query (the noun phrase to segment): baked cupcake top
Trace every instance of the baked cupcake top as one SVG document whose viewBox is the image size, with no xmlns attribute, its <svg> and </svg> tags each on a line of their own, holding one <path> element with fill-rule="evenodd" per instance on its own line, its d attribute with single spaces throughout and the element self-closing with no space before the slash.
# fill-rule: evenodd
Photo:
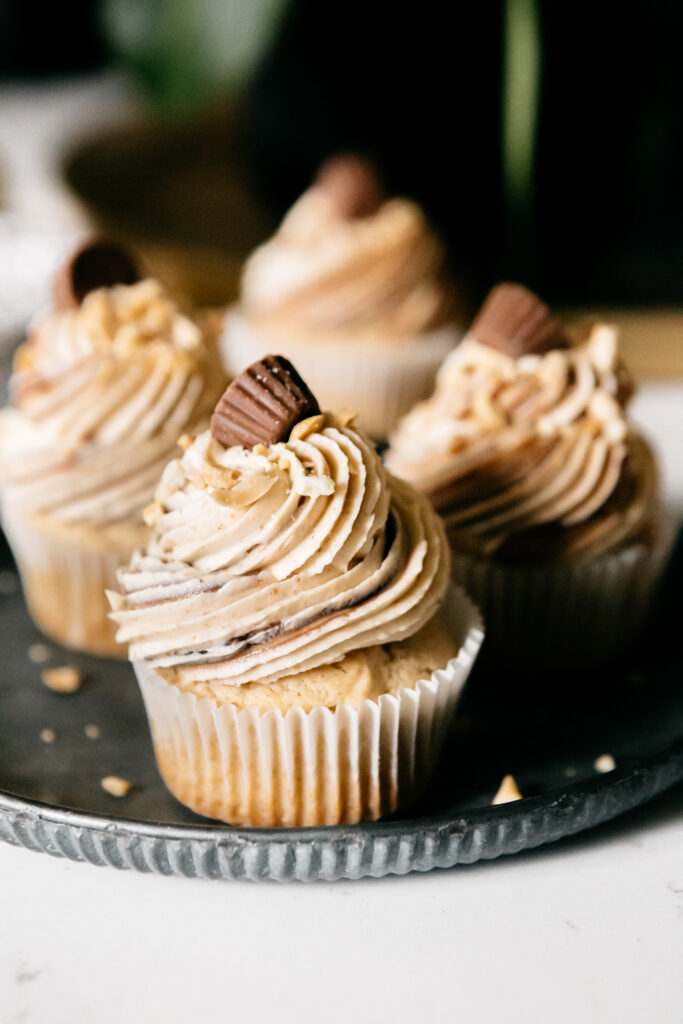
<svg viewBox="0 0 683 1024">
<path fill-rule="evenodd" d="M 0 480 L 5 501 L 19 500 L 26 509 L 44 513 L 66 523 L 90 522 L 106 524 L 139 518 L 181 433 L 206 421 L 225 380 L 212 353 L 211 342 L 195 321 L 184 315 L 158 282 L 151 279 L 91 288 L 98 278 L 107 280 L 109 265 L 102 267 L 101 242 L 82 248 L 59 273 L 55 286 L 56 307 L 45 316 L 16 355 L 11 385 L 11 406 L 0 414 Z M 135 277 L 123 253 L 116 277 Z"/>
<path fill-rule="evenodd" d="M 638 537 L 648 526 L 656 493 L 656 471 L 652 451 L 625 418 L 625 406 L 632 393 L 631 381 L 618 359 L 616 329 L 596 323 L 582 340 L 572 339 L 561 321 L 532 293 L 518 285 L 502 284 L 492 290 L 462 344 L 443 362 L 433 397 L 417 405 L 401 422 L 392 438 L 386 461 L 391 470 L 427 494 L 443 516 L 454 548 L 506 560 L 592 557 Z"/>
<path fill-rule="evenodd" d="M 183 456 L 168 464 L 147 515 L 154 528 L 149 543 L 118 576 L 122 593 L 110 595 L 120 643 L 128 643 L 131 660 L 147 659 L 155 668 L 182 667 L 185 680 L 219 680 L 231 685 L 268 681 L 341 660 L 349 652 L 410 637 L 433 617 L 443 599 L 450 570 L 444 530 L 428 501 L 386 471 L 374 449 L 347 417 L 322 413 L 292 366 L 283 358 L 270 356 L 249 368 L 228 389 L 214 414 L 212 430 L 185 440 Z"/>
<path fill-rule="evenodd" d="M 444 272 L 444 250 L 429 228 L 419 207 L 406 199 L 384 199 L 371 165 L 357 158 L 343 156 L 324 165 L 313 185 L 303 194 L 285 218 L 277 233 L 249 257 L 242 280 L 242 313 L 250 323 L 270 334 L 320 342 L 331 338 L 362 339 L 371 334 L 375 340 L 399 340 L 439 328 L 452 319 L 453 303 Z"/>
</svg>

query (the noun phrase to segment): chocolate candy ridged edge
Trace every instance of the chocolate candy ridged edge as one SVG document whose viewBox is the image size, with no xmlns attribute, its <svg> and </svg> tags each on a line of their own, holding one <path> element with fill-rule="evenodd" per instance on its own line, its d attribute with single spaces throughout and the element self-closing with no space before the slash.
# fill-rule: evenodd
<svg viewBox="0 0 683 1024">
<path fill-rule="evenodd" d="M 564 326 L 560 318 L 552 314 L 548 306 L 531 291 L 520 284 L 504 282 L 497 285 L 489 292 L 471 326 L 470 332 L 478 341 L 515 358 L 528 354 L 542 354 L 554 349 L 565 349 L 571 346 Z"/>
<path fill-rule="evenodd" d="M 249 448 L 257 444 L 271 445 L 287 439 L 296 423 L 320 412 L 317 400 L 291 363 L 282 356 L 267 355 L 247 368 L 232 381 L 217 404 L 211 420 L 211 435 L 226 447 L 238 445 Z"/>
</svg>

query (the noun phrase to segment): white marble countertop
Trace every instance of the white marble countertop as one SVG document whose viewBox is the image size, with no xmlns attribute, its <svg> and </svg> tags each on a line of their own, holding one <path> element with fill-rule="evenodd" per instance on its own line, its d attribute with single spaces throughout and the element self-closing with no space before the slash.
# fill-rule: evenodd
<svg viewBox="0 0 683 1024">
<path fill-rule="evenodd" d="M 592 832 L 515 858 L 421 876 L 309 885 L 218 883 L 143 875 L 63 861 L 0 844 L 0 1021 L 4 1024 L 107 1024 L 117 1022 L 296 1022 L 440 1022 L 552 1024 L 681 1024 L 683 1015 L 683 785 L 649 804 Z M 37 195 L 54 224 L 76 226 L 62 196 L 55 193 L 42 161 L 65 131 L 55 114 L 65 106 L 41 97 L 43 134 L 39 157 L 5 149 L 5 170 L 15 212 L 35 216 Z M 671 383 L 644 386 L 633 413 L 657 443 L 669 504 L 683 512 L 683 391 Z M 19 139 L 27 95 L 17 88 L 0 98 L 6 145 Z M 109 85 L 98 98 L 85 83 L 77 109 L 85 120 L 103 104 L 113 107 Z"/>
<path fill-rule="evenodd" d="M 552 847 L 496 862 L 423 875 L 329 884 L 221 883 L 143 875 L 63 861 L 0 845 L 0 986 L 3 1024 L 59 1024 L 139 1022 L 325 1022 L 443 1022 L 553 1024 L 680 1024 L 682 1017 L 683 907 L 683 791 L 680 787 L 622 819 Z"/>
</svg>

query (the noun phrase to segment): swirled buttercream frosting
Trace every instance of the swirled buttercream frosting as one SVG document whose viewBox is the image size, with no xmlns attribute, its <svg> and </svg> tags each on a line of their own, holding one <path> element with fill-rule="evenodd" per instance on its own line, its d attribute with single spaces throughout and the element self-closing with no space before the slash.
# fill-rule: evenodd
<svg viewBox="0 0 683 1024">
<path fill-rule="evenodd" d="M 581 343 L 516 357 L 482 342 L 472 331 L 441 367 L 434 396 L 416 406 L 402 421 L 393 436 L 386 461 L 391 470 L 428 495 L 444 519 L 454 549 L 503 560 L 591 557 L 636 538 L 647 528 L 656 494 L 656 473 L 653 453 L 625 418 L 624 404 L 631 389 L 618 359 L 616 330 L 599 323 Z"/>
<path fill-rule="evenodd" d="M 321 413 L 297 424 L 286 441 L 252 447 L 226 447 L 207 431 L 198 436 L 179 459 L 170 462 L 156 492 L 154 532 L 146 547 L 119 573 L 120 593 L 110 595 L 120 643 L 127 643 L 132 661 L 144 659 L 157 668 L 181 667 L 185 681 L 215 680 L 234 685 L 274 681 L 284 676 L 340 661 L 349 652 L 410 637 L 432 619 L 444 596 L 450 569 L 444 530 L 428 501 L 386 471 L 371 444 L 348 422 Z"/>
<path fill-rule="evenodd" d="M 142 509 L 150 500 L 163 468 L 173 454 L 179 435 L 205 423 L 225 382 L 206 336 L 195 322 L 183 314 L 155 280 L 145 280 L 138 283 L 98 289 L 87 294 L 80 305 L 49 313 L 17 353 L 11 385 L 11 406 L 0 414 L 0 479 L 3 502 L 19 501 L 24 511 L 42 513 L 66 524 L 89 523 L 99 526 L 139 520 Z"/>
<path fill-rule="evenodd" d="M 441 327 L 452 318 L 452 292 L 445 283 L 443 247 L 430 230 L 421 211 L 411 200 L 392 199 L 382 203 L 376 211 L 361 217 L 344 216 L 336 199 L 321 183 L 311 187 L 293 206 L 275 236 L 256 250 L 246 264 L 242 285 L 242 312 L 248 322 L 270 335 L 291 336 L 324 342 L 325 338 L 366 338 L 399 340 Z"/>
</svg>

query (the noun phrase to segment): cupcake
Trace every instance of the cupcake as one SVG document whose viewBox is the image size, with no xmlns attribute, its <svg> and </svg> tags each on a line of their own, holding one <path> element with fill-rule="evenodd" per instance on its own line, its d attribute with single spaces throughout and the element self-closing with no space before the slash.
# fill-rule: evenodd
<svg viewBox="0 0 683 1024">
<path fill-rule="evenodd" d="M 449 589 L 449 556 L 443 527 L 427 500 L 387 473 L 372 446 L 347 417 L 321 413 L 315 399 L 287 359 L 269 355 L 243 372 L 226 391 L 213 414 L 211 429 L 197 436 L 165 470 L 156 493 L 156 521 L 147 547 L 119 572 L 119 592 L 110 595 L 120 643 L 126 643 L 145 700 L 160 774 L 176 798 L 199 814 L 237 825 L 258 826 L 326 825 L 376 819 L 415 799 L 427 781 L 481 639 L 478 615 L 461 591 Z"/>
<path fill-rule="evenodd" d="M 444 519 L 453 554 L 453 575 L 481 605 L 487 624 L 487 654 L 524 667 L 584 665 L 613 658 L 637 637 L 644 624 L 671 545 L 672 531 L 659 504 L 655 459 L 648 444 L 626 418 L 626 404 L 634 388 L 618 358 L 616 330 L 606 324 L 594 324 L 583 338 L 572 338 L 564 325 L 536 296 L 519 285 L 501 284 L 492 290 L 462 344 L 446 360 L 438 376 L 435 394 L 406 415 L 393 435 L 386 460 L 389 468 L 429 497 Z"/>
<path fill-rule="evenodd" d="M 239 307 L 229 311 L 221 344 L 224 361 L 232 376 L 241 371 L 269 347 L 276 346 L 292 359 L 327 407 L 356 409 L 360 426 L 376 439 L 385 439 L 402 414 L 431 391 L 438 366 L 460 337 L 454 325 L 454 294 L 444 272 L 444 253 L 417 205 L 405 199 L 383 200 L 373 169 L 359 158 L 343 157 L 325 164 L 313 186 L 297 201 L 274 236 L 252 254 L 244 269 Z"/>
<path fill-rule="evenodd" d="M 66 646 L 105 655 L 125 653 L 116 644 L 104 589 L 115 586 L 116 571 L 146 539 L 148 528 L 142 520 L 142 510 L 151 501 L 160 473 L 173 454 L 179 435 L 208 423 L 210 412 L 226 383 L 216 355 L 197 324 L 184 315 L 155 280 L 138 280 L 137 270 L 125 252 L 105 242 L 92 242 L 81 248 L 61 270 L 54 283 L 55 308 L 40 321 L 27 342 L 17 351 L 10 385 L 11 406 L 0 413 L 0 493 L 3 526 L 17 561 L 30 611 L 41 631 Z"/>
</svg>

